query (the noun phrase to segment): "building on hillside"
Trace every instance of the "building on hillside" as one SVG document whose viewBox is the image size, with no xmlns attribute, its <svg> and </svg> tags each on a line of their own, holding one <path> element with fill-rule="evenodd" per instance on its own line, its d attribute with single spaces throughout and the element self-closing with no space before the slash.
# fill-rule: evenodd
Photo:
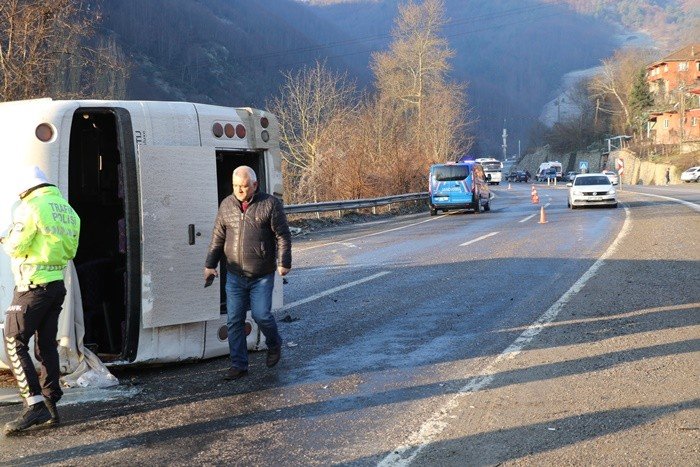
<svg viewBox="0 0 700 467">
<path fill-rule="evenodd" d="M 647 129 L 647 135 L 655 144 L 673 144 L 686 141 L 700 141 L 700 43 L 695 43 L 687 46 L 654 63 L 647 66 L 647 79 L 650 91 L 654 94 L 656 103 L 654 111 L 650 113 Z"/>
</svg>

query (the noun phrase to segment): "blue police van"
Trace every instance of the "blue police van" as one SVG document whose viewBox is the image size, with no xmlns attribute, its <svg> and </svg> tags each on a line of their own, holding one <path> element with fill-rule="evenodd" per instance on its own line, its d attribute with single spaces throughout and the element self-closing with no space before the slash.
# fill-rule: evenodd
<svg viewBox="0 0 700 467">
<path fill-rule="evenodd" d="M 439 210 L 446 212 L 451 209 L 469 209 L 477 213 L 490 210 L 490 192 L 487 180 L 482 165 L 474 161 L 462 161 L 458 163 L 435 164 L 431 166 L 429 175 L 430 215 L 435 216 Z"/>
</svg>

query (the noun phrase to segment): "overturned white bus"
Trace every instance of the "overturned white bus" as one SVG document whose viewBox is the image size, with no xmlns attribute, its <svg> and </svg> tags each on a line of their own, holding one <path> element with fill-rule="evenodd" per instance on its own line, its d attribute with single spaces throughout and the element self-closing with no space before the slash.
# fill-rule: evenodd
<svg viewBox="0 0 700 467">
<path fill-rule="evenodd" d="M 118 364 L 210 358 L 228 353 L 225 313 L 224 266 L 217 287 L 203 288 L 202 274 L 205 256 L 219 203 L 232 192 L 231 178 L 234 168 L 246 164 L 256 170 L 261 190 L 282 197 L 282 183 L 278 125 L 275 116 L 262 110 L 224 107 L 182 102 L 57 100 L 46 99 L 0 103 L 0 201 L 0 229 L 9 226 L 12 206 L 18 200 L 9 183 L 19 167 L 37 164 L 64 194 L 83 222 L 77 256 L 66 272 L 67 297 L 59 326 L 59 342 L 72 348 L 71 354 L 80 350 L 82 329 L 75 330 L 75 321 L 84 323 L 84 339 L 103 361 Z M 12 300 L 13 282 L 8 256 L 0 253 L 0 308 L 5 311 Z M 249 320 L 249 348 L 264 348 L 264 342 L 253 322 Z M 282 280 L 277 276 L 272 308 L 282 307 Z M 0 359 L 6 362 L 4 349 L 0 349 Z"/>
</svg>

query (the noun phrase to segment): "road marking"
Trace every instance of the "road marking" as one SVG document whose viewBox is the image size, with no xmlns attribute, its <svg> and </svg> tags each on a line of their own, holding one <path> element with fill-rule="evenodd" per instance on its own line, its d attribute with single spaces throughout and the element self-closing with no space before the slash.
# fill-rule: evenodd
<svg viewBox="0 0 700 467">
<path fill-rule="evenodd" d="M 525 222 L 531 219 L 537 215 L 537 213 L 535 213 L 517 222 L 521 223 Z M 545 208 L 549 206 L 550 204 L 551 203 L 546 203 L 544 206 Z"/>
<path fill-rule="evenodd" d="M 633 193 L 641 195 L 659 198 L 673 201 L 685 205 L 698 212 L 700 212 L 700 205 L 687 201 L 679 199 L 666 196 L 651 194 L 640 192 L 632 191 L 627 193 Z"/>
<path fill-rule="evenodd" d="M 501 232 L 492 232 L 490 233 L 482 236 L 466 242 L 459 245 L 462 246 L 466 246 L 476 242 L 482 240 L 500 233 Z"/>
<path fill-rule="evenodd" d="M 283 311 L 312 301 L 350 287 L 364 283 L 386 275 L 390 273 L 390 271 L 383 271 L 376 274 L 339 286 L 333 288 L 294 302 L 289 303 L 274 311 Z"/>
<path fill-rule="evenodd" d="M 316 245 L 296 250 L 296 252 L 302 252 L 326 246 L 335 244 L 339 244 L 364 238 L 385 233 L 399 230 L 414 226 L 440 218 L 445 216 L 445 214 L 439 216 L 430 218 L 419 222 L 395 228 L 385 230 L 364 235 L 335 242 L 331 242 L 323 244 Z"/>
<path fill-rule="evenodd" d="M 420 452 L 440 435 L 448 425 L 453 411 L 457 408 L 463 398 L 488 386 L 494 378 L 497 372 L 496 367 L 502 361 L 513 358 L 541 332 L 543 328 L 554 320 L 561 310 L 585 285 L 605 262 L 617 249 L 621 241 L 628 233 L 631 225 L 629 208 L 624 207 L 626 216 L 623 226 L 614 241 L 597 261 L 547 310 L 486 367 L 481 372 L 478 376 L 472 378 L 441 407 L 437 408 L 429 419 L 421 425 L 419 429 L 410 434 L 405 443 L 393 450 L 378 465 L 383 467 L 388 466 L 405 466 L 411 463 Z"/>
</svg>

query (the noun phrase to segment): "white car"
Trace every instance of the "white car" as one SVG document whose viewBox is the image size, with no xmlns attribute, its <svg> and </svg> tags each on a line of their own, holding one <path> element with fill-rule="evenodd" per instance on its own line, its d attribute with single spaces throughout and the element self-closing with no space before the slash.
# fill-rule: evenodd
<svg viewBox="0 0 700 467">
<path fill-rule="evenodd" d="M 609 179 L 613 186 L 614 185 L 618 185 L 619 181 L 619 178 L 617 173 L 613 171 L 608 170 L 603 172 Z"/>
<path fill-rule="evenodd" d="M 572 183 L 567 183 L 569 190 L 567 201 L 567 207 L 574 209 L 581 206 L 591 206 L 602 205 L 616 208 L 618 204 L 616 197 L 616 191 L 606 173 L 578 174 Z"/>
<path fill-rule="evenodd" d="M 692 167 L 684 171 L 681 175 L 681 180 L 685 182 L 700 182 L 700 166 L 695 166 L 697 167 Z"/>
</svg>

